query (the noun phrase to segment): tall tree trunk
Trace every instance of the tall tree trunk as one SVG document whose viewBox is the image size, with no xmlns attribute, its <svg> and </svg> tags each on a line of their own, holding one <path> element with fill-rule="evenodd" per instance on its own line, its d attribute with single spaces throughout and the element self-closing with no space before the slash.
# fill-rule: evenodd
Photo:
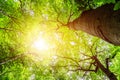
<svg viewBox="0 0 120 80">
<path fill-rule="evenodd" d="M 96 36 L 103 39 L 104 40 L 115 45 L 120 45 L 120 10 L 115 11 L 113 10 L 114 6 L 113 4 L 107 4 L 103 6 L 96 9 L 89 10 L 82 13 L 80 17 L 79 17 L 73 21 L 69 23 L 68 24 L 69 28 L 77 30 L 81 30 L 90 34 L 94 36 Z"/>
</svg>

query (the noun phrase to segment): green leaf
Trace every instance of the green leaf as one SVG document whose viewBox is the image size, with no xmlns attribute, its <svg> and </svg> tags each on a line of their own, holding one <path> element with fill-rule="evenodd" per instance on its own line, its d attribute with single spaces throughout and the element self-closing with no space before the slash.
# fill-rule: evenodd
<svg viewBox="0 0 120 80">
<path fill-rule="evenodd" d="M 119 1 L 115 4 L 114 9 L 115 10 L 116 10 L 120 9 L 120 1 Z"/>
</svg>

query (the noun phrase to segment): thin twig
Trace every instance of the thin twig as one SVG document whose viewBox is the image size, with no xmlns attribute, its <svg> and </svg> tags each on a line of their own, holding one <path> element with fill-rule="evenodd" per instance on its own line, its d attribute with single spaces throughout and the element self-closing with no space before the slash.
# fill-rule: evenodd
<svg viewBox="0 0 120 80">
<path fill-rule="evenodd" d="M 92 58 L 84 58 L 86 59 L 79 60 L 79 62 L 86 61 L 86 60 L 90 60 Z"/>
<path fill-rule="evenodd" d="M 65 57 L 59 56 L 58 57 L 67 59 L 71 60 L 77 64 L 78 65 L 79 65 L 78 61 L 77 61 L 74 59 L 69 57 Z"/>
<path fill-rule="evenodd" d="M 84 69 L 82 68 L 77 68 L 79 69 L 71 70 L 69 71 L 80 71 L 78 70 L 85 71 L 90 71 L 95 72 L 95 70 Z"/>
</svg>

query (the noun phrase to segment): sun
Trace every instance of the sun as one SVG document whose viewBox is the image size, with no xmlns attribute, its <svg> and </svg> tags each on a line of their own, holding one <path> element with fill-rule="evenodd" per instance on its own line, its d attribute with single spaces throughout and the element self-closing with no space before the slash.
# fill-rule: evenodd
<svg viewBox="0 0 120 80">
<path fill-rule="evenodd" d="M 40 38 L 36 40 L 35 39 L 32 45 L 32 47 L 36 50 L 48 50 L 49 47 L 48 44 L 45 39 L 41 38 Z"/>
</svg>

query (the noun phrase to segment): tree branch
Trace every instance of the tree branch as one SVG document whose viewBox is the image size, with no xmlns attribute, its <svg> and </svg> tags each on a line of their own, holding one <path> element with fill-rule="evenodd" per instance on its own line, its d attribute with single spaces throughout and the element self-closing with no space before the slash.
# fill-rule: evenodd
<svg viewBox="0 0 120 80">
<path fill-rule="evenodd" d="M 19 54 L 21 55 L 16 55 L 11 57 L 5 58 L 1 60 L 0 61 L 0 65 L 6 64 L 7 63 L 18 59 L 26 55 L 22 54 Z"/>
<path fill-rule="evenodd" d="M 69 71 L 80 71 L 78 70 L 85 71 L 89 71 L 92 72 L 90 71 L 95 72 L 95 70 L 86 69 L 80 68 L 79 68 L 78 69 L 72 70 Z"/>
<path fill-rule="evenodd" d="M 109 69 L 109 58 L 106 58 L 106 68 Z"/>
<path fill-rule="evenodd" d="M 75 59 L 68 57 L 56 56 L 58 57 L 67 59 L 71 60 L 77 64 L 78 65 L 79 65 L 78 61 L 75 60 Z"/>
<path fill-rule="evenodd" d="M 79 60 L 79 62 L 86 61 L 86 60 L 90 60 L 92 58 L 86 58 L 82 60 Z"/>
<path fill-rule="evenodd" d="M 14 31 L 14 30 L 7 28 L 0 28 L 0 30 L 10 31 Z"/>
</svg>

